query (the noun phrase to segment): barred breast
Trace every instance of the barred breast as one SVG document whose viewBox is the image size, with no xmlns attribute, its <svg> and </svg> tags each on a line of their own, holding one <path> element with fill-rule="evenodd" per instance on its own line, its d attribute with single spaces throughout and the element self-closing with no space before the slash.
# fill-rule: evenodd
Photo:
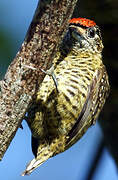
<svg viewBox="0 0 118 180">
<path fill-rule="evenodd" d="M 77 138 L 76 136 L 77 132 L 73 134 L 73 127 L 76 123 L 76 129 L 74 126 L 74 132 L 77 128 L 79 123 L 80 129 L 81 130 L 82 125 L 83 127 L 83 132 L 86 125 L 88 123 L 90 127 L 90 125 L 95 118 L 92 118 L 93 112 L 96 111 L 96 118 L 98 114 L 97 112 L 100 110 L 96 110 L 94 106 L 95 100 L 92 99 L 96 97 L 90 97 L 93 102 L 91 102 L 90 107 L 87 113 L 86 118 L 84 118 L 83 122 L 80 123 L 80 118 L 78 123 L 78 118 L 83 110 L 83 108 L 87 102 L 91 93 L 94 96 L 98 95 L 98 91 L 93 92 L 93 88 L 98 88 L 100 87 L 93 87 L 93 82 L 95 78 L 95 81 L 101 78 L 102 77 L 103 69 L 102 71 L 103 66 L 100 59 L 96 66 L 95 60 L 92 61 L 90 58 L 82 59 L 81 58 L 75 59 L 75 58 L 71 56 L 69 60 L 69 57 L 64 59 L 63 61 L 58 64 L 54 71 L 58 84 L 57 90 L 54 83 L 52 79 L 49 75 L 46 75 L 46 76 L 42 84 L 37 96 L 37 102 L 39 105 L 41 110 L 42 118 L 43 123 L 42 134 L 44 133 L 48 138 L 50 141 L 56 137 L 63 135 L 69 139 L 68 143 L 70 141 L 71 141 L 71 145 L 75 142 L 74 138 L 76 137 L 76 142 L 77 141 L 79 137 L 79 134 Z M 98 75 L 100 72 L 100 77 L 97 77 L 96 73 L 97 71 Z M 98 72 L 99 68 L 101 70 L 98 73 Z M 87 122 L 90 121 L 89 123 Z M 37 123 L 39 122 L 34 122 Z"/>
</svg>

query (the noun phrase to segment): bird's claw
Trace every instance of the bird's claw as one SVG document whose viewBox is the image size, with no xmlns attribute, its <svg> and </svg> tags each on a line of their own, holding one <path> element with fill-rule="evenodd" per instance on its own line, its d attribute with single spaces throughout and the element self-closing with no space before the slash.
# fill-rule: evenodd
<svg viewBox="0 0 118 180">
<path fill-rule="evenodd" d="M 52 77 L 53 80 L 56 87 L 57 92 L 58 90 L 57 86 L 58 88 L 58 82 L 55 75 L 54 70 L 54 66 L 52 64 L 51 68 L 46 71 L 42 69 L 40 70 L 43 72 L 48 75 Z"/>
<path fill-rule="evenodd" d="M 55 75 L 54 70 L 54 66 L 52 65 L 50 69 L 46 70 L 46 71 L 40 68 L 40 70 L 46 74 L 47 75 L 51 76 L 53 80 L 56 87 L 57 92 L 58 90 L 57 86 L 58 88 L 58 82 Z M 24 65 L 24 67 L 34 70 L 38 70 L 36 68 L 28 65 Z"/>
</svg>

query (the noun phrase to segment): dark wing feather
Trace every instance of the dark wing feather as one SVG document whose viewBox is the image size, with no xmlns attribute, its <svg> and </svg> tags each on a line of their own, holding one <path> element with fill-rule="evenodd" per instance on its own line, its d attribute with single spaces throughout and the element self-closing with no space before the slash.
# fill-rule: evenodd
<svg viewBox="0 0 118 180">
<path fill-rule="evenodd" d="M 68 135 L 67 143 L 66 147 L 67 145 L 67 149 L 68 147 L 73 145 L 77 140 L 81 138 L 81 137 L 92 124 L 95 124 L 95 121 L 99 114 L 105 102 L 106 97 L 108 97 L 103 94 L 108 94 L 109 87 L 107 74 L 104 68 L 104 67 L 95 71 L 95 73 L 93 79 L 89 87 L 88 88 L 88 92 L 86 100 L 81 112 L 76 122 L 70 131 Z M 104 77 L 104 79 L 103 81 L 102 77 Z M 104 85 L 106 88 L 103 88 Z M 102 89 L 101 87 L 102 84 Z M 104 84 L 102 83 L 104 82 Z M 101 101 L 102 99 L 102 103 Z M 104 76 L 103 75 L 104 73 Z"/>
</svg>

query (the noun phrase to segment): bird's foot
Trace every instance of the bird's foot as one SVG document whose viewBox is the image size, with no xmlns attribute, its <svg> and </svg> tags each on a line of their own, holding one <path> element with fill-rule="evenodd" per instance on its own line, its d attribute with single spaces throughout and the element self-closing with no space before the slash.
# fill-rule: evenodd
<svg viewBox="0 0 118 180">
<path fill-rule="evenodd" d="M 54 72 L 54 66 L 52 64 L 51 68 L 46 71 L 42 69 L 40 70 L 43 72 L 48 75 L 52 77 L 53 80 L 56 87 L 57 92 L 58 90 L 58 82 L 56 78 L 56 76 Z"/>
<path fill-rule="evenodd" d="M 46 71 L 41 68 L 39 69 L 47 75 L 51 76 L 53 80 L 56 87 L 57 92 L 58 90 L 57 86 L 58 88 L 58 82 L 56 78 L 56 76 L 54 72 L 54 66 L 52 65 L 50 69 L 46 70 Z M 24 66 L 24 67 L 34 70 L 38 70 L 36 68 L 31 66 L 25 65 Z"/>
</svg>

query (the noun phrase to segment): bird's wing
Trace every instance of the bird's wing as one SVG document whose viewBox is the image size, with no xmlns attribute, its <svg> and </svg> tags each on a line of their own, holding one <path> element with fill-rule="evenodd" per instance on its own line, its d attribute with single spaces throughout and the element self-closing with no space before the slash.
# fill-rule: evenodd
<svg viewBox="0 0 118 180">
<path fill-rule="evenodd" d="M 109 87 L 107 74 L 104 68 L 103 68 L 96 70 L 95 75 L 94 73 L 93 79 L 91 83 L 88 87 L 88 91 L 87 95 L 86 100 L 82 109 L 81 113 L 80 113 L 78 118 L 76 122 L 70 131 L 68 135 L 67 144 L 67 149 L 70 145 L 71 147 L 77 140 L 81 138 L 81 136 L 85 133 L 89 126 L 90 126 L 93 124 L 95 124 L 95 121 L 99 114 L 105 102 L 105 101 Z M 106 86 L 106 89 L 102 88 L 105 86 Z M 103 75 L 104 73 L 104 77 Z"/>
</svg>

